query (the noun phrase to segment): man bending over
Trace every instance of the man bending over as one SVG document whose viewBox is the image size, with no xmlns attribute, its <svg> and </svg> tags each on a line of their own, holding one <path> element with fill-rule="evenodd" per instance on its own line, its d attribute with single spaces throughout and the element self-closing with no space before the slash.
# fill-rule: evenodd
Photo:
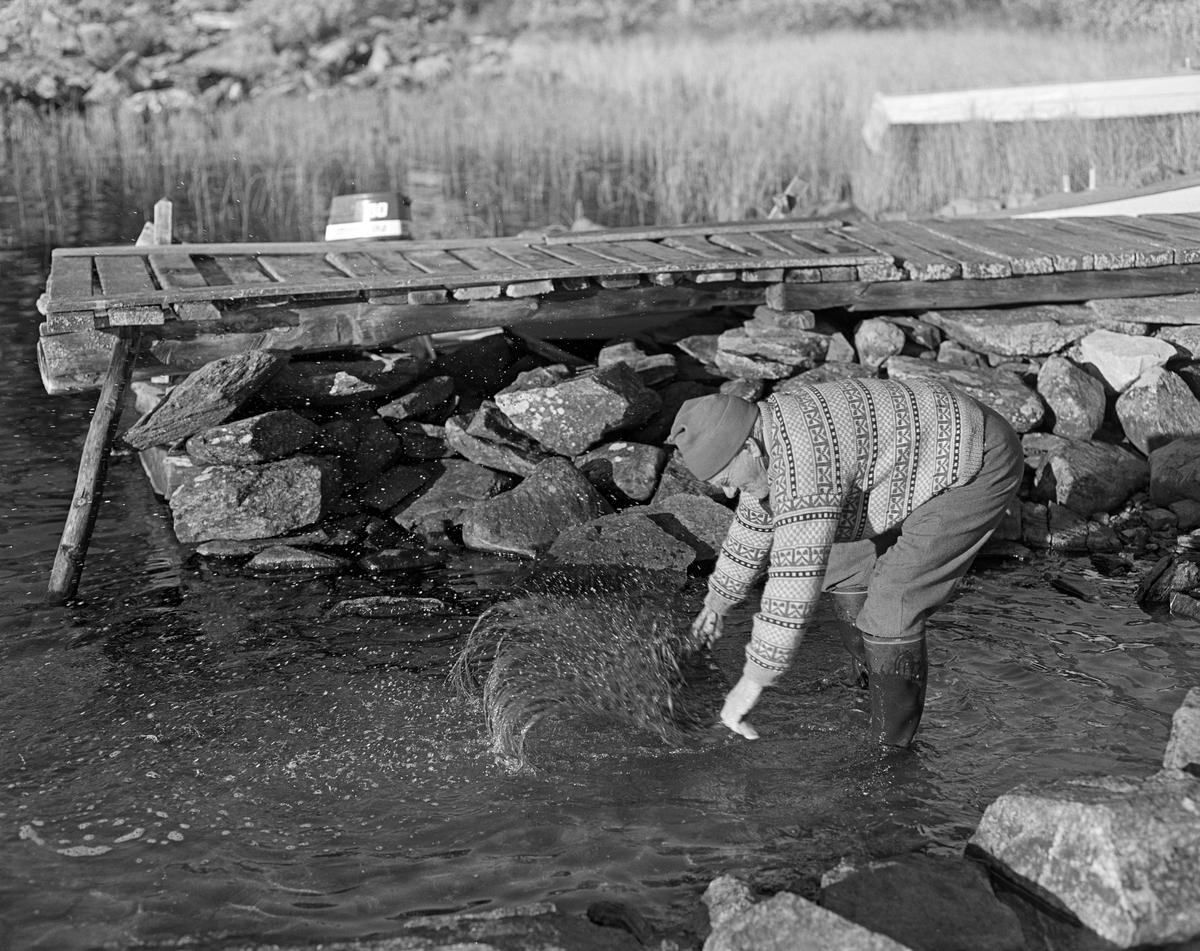
<svg viewBox="0 0 1200 951">
<path fill-rule="evenodd" d="M 745 718 L 762 694 L 790 665 L 825 589 L 831 592 L 844 644 L 853 656 L 857 681 L 869 691 L 872 735 L 884 745 L 910 746 L 923 710 L 927 675 L 925 624 L 931 613 L 946 602 L 1016 495 L 1024 467 L 1020 442 L 1007 420 L 962 392 L 942 383 L 857 379 L 809 386 L 755 403 L 719 393 L 686 401 L 676 416 L 670 439 L 693 474 L 740 499 L 693 630 L 710 643 L 722 634 L 723 617 L 744 598 L 766 570 L 767 578 L 739 681 L 727 696 L 720 718 L 729 728 L 752 740 L 759 735 Z"/>
</svg>

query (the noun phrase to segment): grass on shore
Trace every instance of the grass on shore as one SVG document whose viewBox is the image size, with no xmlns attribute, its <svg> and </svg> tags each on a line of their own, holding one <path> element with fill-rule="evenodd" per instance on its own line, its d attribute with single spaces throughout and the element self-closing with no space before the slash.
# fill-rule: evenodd
<svg viewBox="0 0 1200 951">
<path fill-rule="evenodd" d="M 397 190 L 412 193 L 420 235 L 511 234 L 525 227 L 571 222 L 577 207 L 605 226 L 727 219 L 766 214 L 773 196 L 798 175 L 802 207 L 849 200 L 867 212 L 931 213 L 954 197 L 1038 194 L 1056 190 L 1067 172 L 1080 182 L 1094 166 L 1101 185 L 1138 185 L 1200 167 L 1200 121 L 1195 117 L 896 129 L 882 154 L 868 154 L 859 135 L 872 95 L 1029 83 L 1161 75 L 1176 71 L 1174 46 L 1165 38 L 1131 37 L 1120 40 L 981 27 L 920 31 L 842 32 L 810 36 L 638 37 L 601 42 L 524 39 L 515 47 L 513 68 L 503 77 L 460 79 L 436 89 L 339 91 L 316 98 L 264 98 L 218 112 L 139 118 L 103 113 L 41 117 L 15 109 L 3 134 L 7 158 L 0 184 L 30 243 L 75 244 L 82 210 L 102 205 L 125 217 L 121 235 L 133 238 L 157 197 L 174 199 L 179 234 L 195 240 L 294 240 L 320 237 L 331 196 L 352 191 Z"/>
</svg>

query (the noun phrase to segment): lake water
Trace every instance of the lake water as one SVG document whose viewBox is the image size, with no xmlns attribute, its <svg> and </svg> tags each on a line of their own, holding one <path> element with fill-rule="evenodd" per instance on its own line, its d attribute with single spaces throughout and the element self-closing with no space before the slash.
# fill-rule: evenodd
<svg viewBox="0 0 1200 951">
<path fill-rule="evenodd" d="M 627 901 L 662 933 L 693 934 L 705 918 L 698 896 L 717 873 L 741 874 L 766 891 L 787 888 L 811 895 L 819 875 L 844 856 L 888 855 L 927 842 L 931 851 L 958 855 L 988 803 L 1018 782 L 1099 772 L 1147 775 L 1159 766 L 1173 711 L 1200 677 L 1200 624 L 1146 613 L 1132 603 L 1136 578 L 1092 578 L 1101 598 L 1080 602 L 1042 581 L 1046 569 L 1088 572 L 1088 559 L 1047 556 L 1030 563 L 981 564 L 930 628 L 930 695 L 917 749 L 910 753 L 883 752 L 865 741 L 866 703 L 852 688 L 829 614 L 807 641 L 791 674 L 757 709 L 758 743 L 718 731 L 676 749 L 630 728 L 565 717 L 536 728 L 529 743 L 535 768 L 514 771 L 489 751 L 478 705 L 456 696 L 445 680 L 464 636 L 480 610 L 509 594 L 524 566 L 506 558 L 456 552 L 443 569 L 382 584 L 358 577 L 316 580 L 251 578 L 195 562 L 173 539 L 167 509 L 152 493 L 134 456 L 115 457 L 76 603 L 51 608 L 42 601 L 94 398 L 45 396 L 36 368 L 37 300 L 45 279 L 41 257 L 11 251 L 0 258 L 0 906 L 0 948 L 77 949 L 234 938 L 294 942 L 395 935 L 412 915 L 549 900 L 573 914 L 599 899 Z M 422 620 L 331 620 L 324 611 L 335 598 L 384 591 L 441 596 L 453 614 Z M 750 618 L 743 610 L 714 652 L 721 669 L 736 677 Z M 693 583 L 688 611 L 698 608 L 703 588 Z"/>
</svg>

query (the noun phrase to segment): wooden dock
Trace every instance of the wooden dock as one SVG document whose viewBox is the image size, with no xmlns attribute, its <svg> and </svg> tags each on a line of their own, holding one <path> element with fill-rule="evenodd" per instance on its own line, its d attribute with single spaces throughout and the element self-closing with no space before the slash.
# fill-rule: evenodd
<svg viewBox="0 0 1200 951">
<path fill-rule="evenodd" d="M 134 378 L 186 372 L 229 353 L 266 348 L 300 352 L 383 347 L 414 335 L 504 325 L 551 337 L 556 334 L 612 336 L 621 318 L 766 302 L 781 310 L 844 308 L 859 312 L 911 311 L 1183 293 L 1200 289 L 1200 214 L 1058 220 L 1014 219 L 947 219 L 883 222 L 782 220 L 551 234 L 522 238 L 387 242 L 155 245 L 56 250 L 40 309 L 44 317 L 38 357 L 46 389 L 53 394 L 99 389 L 117 327 L 139 326 L 146 340 Z"/>
</svg>

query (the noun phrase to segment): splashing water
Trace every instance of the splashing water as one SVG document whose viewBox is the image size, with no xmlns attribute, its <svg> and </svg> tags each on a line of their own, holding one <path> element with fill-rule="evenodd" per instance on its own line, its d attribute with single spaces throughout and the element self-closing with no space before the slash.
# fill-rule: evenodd
<svg viewBox="0 0 1200 951">
<path fill-rule="evenodd" d="M 727 684 L 686 621 L 664 596 L 592 586 L 580 590 L 539 590 L 497 605 L 484 612 L 473 627 L 450 675 L 460 693 L 481 693 L 487 732 L 497 753 L 526 765 L 525 743 L 530 730 L 550 713 L 596 714 L 654 733 L 672 745 L 699 733 L 715 722 L 714 706 Z"/>
</svg>

